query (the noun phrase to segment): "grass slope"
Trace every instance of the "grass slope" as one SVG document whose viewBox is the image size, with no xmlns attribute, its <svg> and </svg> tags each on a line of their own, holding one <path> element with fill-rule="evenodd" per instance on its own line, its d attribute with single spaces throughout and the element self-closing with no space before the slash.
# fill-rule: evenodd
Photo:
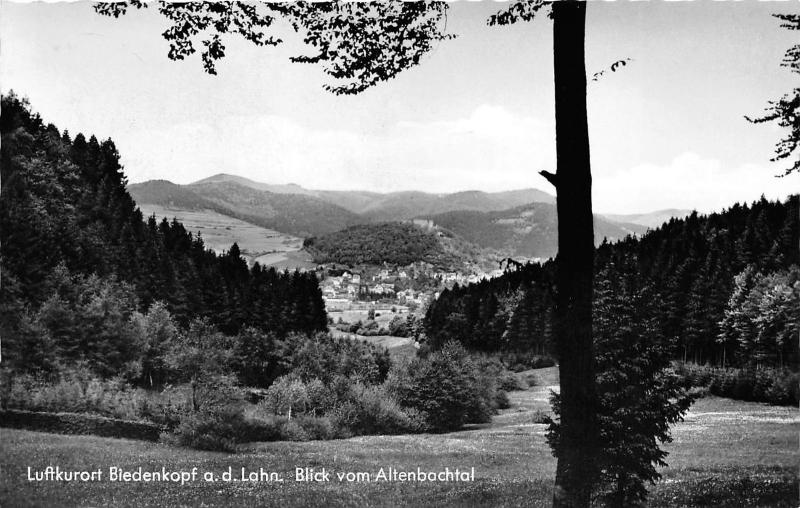
<svg viewBox="0 0 800 508">
<path fill-rule="evenodd" d="M 545 425 L 531 423 L 534 411 L 546 409 L 549 386 L 541 386 L 511 394 L 512 407 L 494 418 L 493 423 L 454 433 L 411 436 L 373 436 L 333 441 L 256 443 L 242 447 L 241 453 L 234 455 L 178 449 L 158 444 L 84 436 L 68 436 L 0 429 L 0 498 L 3 506 L 274 506 L 284 508 L 299 506 L 488 506 L 550 506 L 555 462 L 544 440 Z M 695 404 L 685 421 L 674 428 L 674 442 L 668 446 L 670 467 L 662 470 L 665 478 L 651 489 L 650 506 L 770 506 L 791 507 L 797 504 L 796 449 L 799 420 L 796 410 L 708 397 Z M 220 474 L 228 468 L 282 472 L 284 483 L 196 482 L 183 485 L 171 483 L 84 483 L 28 482 L 25 467 L 43 468 L 48 465 L 87 470 L 114 465 L 126 468 L 189 470 L 193 467 Z M 341 483 L 333 476 L 331 483 L 294 482 L 294 467 L 325 468 L 329 471 L 376 472 L 381 468 L 440 470 L 445 467 L 476 468 L 475 483 L 403 483 L 397 482 Z M 544 382 L 555 382 L 552 370 L 533 374 Z"/>
<path fill-rule="evenodd" d="M 166 208 L 162 206 L 143 203 L 138 206 L 146 217 L 155 214 L 159 221 L 165 216 L 169 221 L 176 217 L 191 233 L 200 233 L 206 246 L 218 252 L 229 249 L 234 242 L 238 243 L 244 257 L 251 261 L 258 260 L 261 264 L 269 265 L 287 258 L 289 252 L 300 251 L 303 239 L 265 228 L 210 210 L 194 210 Z"/>
<path fill-rule="evenodd" d="M 257 189 L 232 181 L 197 183 L 186 185 L 178 185 L 161 180 L 128 185 L 128 189 L 138 204 L 150 204 L 174 209 L 191 210 L 210 210 L 266 228 L 301 237 L 327 233 L 341 229 L 360 220 L 357 215 L 341 207 L 310 195 L 276 193 Z"/>
</svg>

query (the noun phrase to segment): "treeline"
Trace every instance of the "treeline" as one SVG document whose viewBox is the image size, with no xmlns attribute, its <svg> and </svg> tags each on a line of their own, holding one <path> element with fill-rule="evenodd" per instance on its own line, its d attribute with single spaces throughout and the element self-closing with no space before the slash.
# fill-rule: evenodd
<svg viewBox="0 0 800 508">
<path fill-rule="evenodd" d="M 450 340 L 459 341 L 471 350 L 536 355 L 546 355 L 552 352 L 551 325 L 553 302 L 550 286 L 551 265 L 527 264 L 500 277 L 488 279 L 466 286 L 455 286 L 442 292 L 439 298 L 431 302 L 425 317 L 425 329 L 428 344 L 435 350 Z"/>
<path fill-rule="evenodd" d="M 798 196 L 794 195 L 784 202 L 771 202 L 763 198 L 751 205 L 736 204 L 723 212 L 702 216 L 695 213 L 684 219 L 674 219 L 639 239 L 631 237 L 613 244 L 604 242 L 596 251 L 596 304 L 599 285 L 618 276 L 635 279 L 657 304 L 648 308 L 641 317 L 651 323 L 642 338 L 662 337 L 669 342 L 671 354 L 675 359 L 724 366 L 796 366 L 798 361 L 797 333 L 800 320 L 800 285 L 797 267 L 800 263 L 800 246 Z M 542 265 L 528 265 L 497 279 L 444 291 L 438 300 L 429 307 L 426 317 L 426 333 L 433 347 L 457 339 L 472 349 L 487 351 L 550 351 L 551 329 L 553 262 Z M 604 318 L 602 305 L 595 305 L 595 322 Z"/>
<path fill-rule="evenodd" d="M 313 274 L 281 273 L 256 265 L 249 269 L 235 244 L 221 256 L 205 248 L 202 238 L 189 233 L 179 221 L 145 219 L 126 190 L 126 180 L 114 142 L 62 132 L 51 124 L 45 125 L 25 100 L 11 93 L 3 97 L 0 130 L 2 138 L 0 221 L 0 248 L 3 290 L 0 299 L 0 332 L 3 338 L 4 364 L 24 369 L 55 368 L 57 363 L 88 361 L 102 373 L 114 372 L 131 352 L 126 327 L 135 312 L 143 312 L 155 302 L 163 302 L 180 327 L 186 327 L 195 318 L 206 317 L 225 334 L 235 335 L 247 326 L 281 334 L 295 331 L 308 333 L 326 329 L 326 314 L 317 281 Z"/>
</svg>

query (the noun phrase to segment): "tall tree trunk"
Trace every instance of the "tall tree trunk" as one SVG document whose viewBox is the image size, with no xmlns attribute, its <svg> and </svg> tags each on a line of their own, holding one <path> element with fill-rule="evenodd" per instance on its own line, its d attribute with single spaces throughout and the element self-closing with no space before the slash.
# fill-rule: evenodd
<svg viewBox="0 0 800 508">
<path fill-rule="evenodd" d="M 555 336 L 559 362 L 561 407 L 561 428 L 553 507 L 589 507 L 595 475 L 594 457 L 597 446 L 597 426 L 592 327 L 592 305 L 594 240 L 591 198 L 591 180 L 586 98 L 586 77 L 584 55 L 586 3 L 582 1 L 562 1 L 553 3 L 555 99 L 557 171 L 555 176 L 548 175 L 557 188 L 558 245 L 556 289 Z"/>
</svg>

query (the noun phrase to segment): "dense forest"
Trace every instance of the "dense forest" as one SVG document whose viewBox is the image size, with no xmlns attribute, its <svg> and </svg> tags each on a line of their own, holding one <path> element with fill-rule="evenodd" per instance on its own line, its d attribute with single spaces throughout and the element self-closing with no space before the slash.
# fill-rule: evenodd
<svg viewBox="0 0 800 508">
<path fill-rule="evenodd" d="M 361 225 L 353 226 L 337 232 L 304 240 L 304 246 L 318 263 L 335 263 L 351 265 L 366 264 L 380 265 L 385 262 L 394 265 L 406 265 L 419 261 L 424 261 L 434 264 L 439 264 L 445 259 L 446 255 L 435 234 L 406 223 L 389 222 L 373 225 Z"/>
<path fill-rule="evenodd" d="M 128 335 L 132 316 L 148 309 L 156 302 L 163 302 L 180 327 L 186 327 L 193 319 L 206 318 L 223 333 L 235 334 L 247 326 L 282 335 L 292 331 L 308 333 L 326 329 L 326 314 L 317 281 L 313 274 L 279 272 L 256 265 L 248 267 L 235 244 L 221 256 L 205 248 L 202 238 L 187 231 L 180 222 L 144 218 L 126 189 L 126 181 L 114 142 L 60 131 L 31 111 L 28 102 L 11 93 L 2 98 L 2 200 L 0 204 L 2 271 L 2 295 L 0 317 L 4 365 L 28 369 L 55 368 L 58 364 L 86 361 L 100 375 L 119 371 L 121 364 L 130 358 L 132 343 Z"/>
<path fill-rule="evenodd" d="M 670 354 L 676 359 L 720 366 L 796 366 L 798 361 L 798 324 L 800 320 L 800 249 L 798 195 L 783 202 L 773 202 L 763 199 L 750 205 L 737 204 L 722 212 L 703 216 L 695 213 L 684 219 L 674 219 L 640 238 L 631 237 L 613 244 L 605 242 L 596 249 L 595 321 L 599 323 L 607 317 L 597 289 L 618 278 L 629 279 L 656 304 L 642 307 L 635 318 L 650 323 L 642 333 L 642 340 L 665 340 L 670 346 Z M 552 310 L 552 279 L 555 265 L 548 263 L 523 266 L 499 278 L 445 291 L 427 310 L 426 333 L 433 349 L 450 340 L 458 340 L 475 350 L 516 352 L 523 351 L 550 352 L 550 314 Z"/>
</svg>

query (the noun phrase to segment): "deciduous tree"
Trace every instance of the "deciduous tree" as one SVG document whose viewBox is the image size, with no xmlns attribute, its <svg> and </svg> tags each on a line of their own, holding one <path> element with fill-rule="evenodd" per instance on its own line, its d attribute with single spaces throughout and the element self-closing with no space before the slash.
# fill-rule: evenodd
<svg viewBox="0 0 800 508">
<path fill-rule="evenodd" d="M 784 176 L 796 171 L 800 171 L 800 87 L 796 87 L 780 98 L 768 103 L 764 116 L 749 120 L 755 123 L 774 122 L 790 131 L 777 144 L 773 161 L 779 161 L 786 160 L 790 165 L 785 171 Z M 786 67 L 793 73 L 800 74 L 800 44 L 796 44 L 787 50 L 780 65 Z M 794 14 L 775 14 L 774 16 L 784 22 L 781 26 L 789 30 L 800 30 L 800 15 Z"/>
</svg>

